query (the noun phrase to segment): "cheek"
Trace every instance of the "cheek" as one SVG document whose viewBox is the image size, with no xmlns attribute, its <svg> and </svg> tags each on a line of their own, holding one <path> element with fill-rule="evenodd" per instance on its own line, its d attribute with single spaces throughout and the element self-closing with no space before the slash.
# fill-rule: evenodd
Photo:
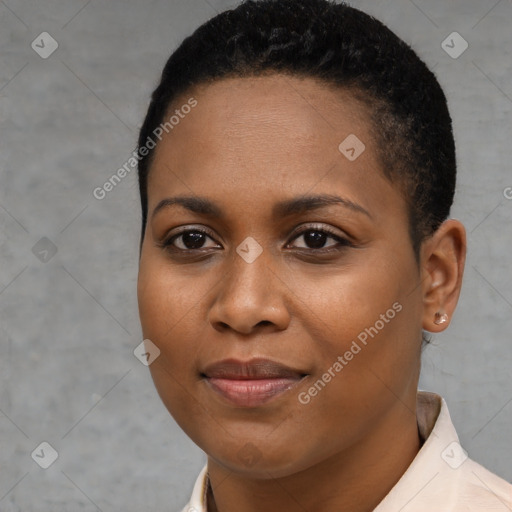
<svg viewBox="0 0 512 512">
<path fill-rule="evenodd" d="M 155 258 L 151 262 L 149 258 L 140 265 L 138 281 L 138 295 L 139 313 L 144 339 L 150 339 L 160 350 L 160 355 L 149 367 L 159 394 L 169 409 L 171 396 L 173 404 L 179 402 L 184 388 L 190 385 L 190 380 L 193 376 L 192 368 L 197 350 L 198 335 L 197 330 L 199 325 L 197 316 L 202 294 L 194 288 L 194 281 L 189 279 L 186 284 Z"/>
<path fill-rule="evenodd" d="M 340 443 L 353 444 L 369 433 L 385 414 L 400 402 L 407 403 L 407 397 L 415 390 L 419 357 L 419 343 L 415 343 L 414 336 L 415 328 L 410 318 L 416 314 L 396 289 L 391 287 L 384 293 L 367 295 L 364 289 L 355 289 L 354 293 L 322 295 L 323 308 L 318 308 L 317 312 L 322 321 L 321 338 L 317 338 L 316 355 L 320 357 L 315 374 L 298 392 L 296 399 L 301 425 L 301 436 L 325 439 L 320 452 L 318 446 L 305 446 L 311 460 L 339 449 Z M 337 432 L 337 437 L 331 434 Z"/>
<path fill-rule="evenodd" d="M 304 328 L 315 342 L 314 349 L 318 358 L 316 381 L 324 376 L 326 381 L 325 392 L 320 382 L 317 387 L 324 396 L 325 402 L 336 402 L 348 412 L 355 402 L 371 406 L 381 394 L 402 394 L 416 371 L 420 345 L 417 339 L 419 311 L 410 295 L 410 285 L 414 277 L 405 270 L 401 274 L 382 263 L 376 263 L 358 271 L 354 268 L 350 271 L 311 280 L 302 281 L 300 286 L 296 285 L 294 291 L 308 307 L 299 313 Z"/>
<path fill-rule="evenodd" d="M 170 271 L 168 267 L 158 262 L 158 258 L 147 258 L 140 263 L 137 289 L 140 318 L 144 339 L 150 339 L 160 350 L 160 354 L 149 367 L 157 392 L 168 410 L 182 428 L 191 428 L 188 424 L 194 400 L 190 391 L 194 384 L 194 372 L 198 346 L 198 331 L 199 325 L 197 317 L 200 299 L 204 294 L 193 287 L 194 280 L 181 278 Z M 195 421 L 201 423 L 202 419 L 199 414 Z"/>
<path fill-rule="evenodd" d="M 178 330 L 183 331 L 184 327 L 196 313 L 201 304 L 201 298 L 205 294 L 207 283 L 199 276 L 193 276 L 187 277 L 187 273 L 183 271 L 172 272 L 168 265 L 161 261 L 157 256 L 141 261 L 138 279 L 138 295 L 139 313 L 144 335 L 157 344 L 165 344 L 171 339 L 182 339 L 174 334 Z"/>
<path fill-rule="evenodd" d="M 395 317 L 394 303 L 400 300 L 401 288 L 397 275 L 384 272 L 384 266 L 366 265 L 358 267 L 354 266 L 335 270 L 330 269 L 322 274 L 296 276 L 292 276 L 288 284 L 294 295 L 300 298 L 301 311 L 294 312 L 301 322 L 308 321 L 310 329 L 317 329 L 323 333 L 323 337 L 334 350 L 341 350 L 367 328 L 374 325 L 378 321 L 382 329 L 380 316 L 390 310 L 388 317 Z"/>
</svg>

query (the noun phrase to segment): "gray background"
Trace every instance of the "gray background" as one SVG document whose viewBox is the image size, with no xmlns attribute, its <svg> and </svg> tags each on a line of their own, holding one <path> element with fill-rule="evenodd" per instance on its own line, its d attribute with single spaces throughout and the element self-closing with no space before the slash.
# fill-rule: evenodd
<svg viewBox="0 0 512 512">
<path fill-rule="evenodd" d="M 132 354 L 141 339 L 136 297 L 140 211 L 135 170 L 100 202 L 91 195 L 94 188 L 102 185 L 131 156 L 151 92 L 168 57 L 182 38 L 211 16 L 236 2 L 216 0 L 91 1 L 81 0 L 0 0 L 0 348 L 0 511 L 151 511 L 178 510 L 186 502 L 205 456 L 176 425 L 159 400 L 148 371 Z M 448 97 L 454 122 L 459 162 L 459 181 L 453 214 L 467 226 L 469 251 L 462 295 L 453 323 L 424 353 L 420 388 L 436 391 L 446 398 L 463 446 L 473 458 L 511 482 L 512 478 L 512 339 L 511 202 L 503 191 L 512 186 L 511 161 L 512 61 L 511 0 L 386 0 L 378 1 L 352 1 L 353 5 L 379 18 L 416 49 L 436 73 Z M 45 471 L 29 455 L 44 440 L 58 450 L 59 458 Z M 455 60 L 440 47 L 443 40 L 455 30 L 469 42 L 468 50 Z M 30 46 L 41 32 L 48 31 L 60 46 L 48 59 L 42 59 Z"/>
</svg>

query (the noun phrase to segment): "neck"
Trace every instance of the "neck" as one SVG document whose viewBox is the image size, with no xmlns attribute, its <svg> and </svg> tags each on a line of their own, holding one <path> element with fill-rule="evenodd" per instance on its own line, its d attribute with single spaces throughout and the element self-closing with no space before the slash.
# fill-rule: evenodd
<svg viewBox="0 0 512 512">
<path fill-rule="evenodd" d="M 281 478 L 254 478 L 239 474 L 219 464 L 209 456 L 208 461 L 208 471 L 212 488 L 209 493 L 207 507 L 208 512 L 227 512 L 233 510 L 240 512 L 274 512 L 299 509 L 311 512 L 322 512 L 329 507 L 342 512 L 371 512 L 378 505 L 403 475 L 417 454 L 422 444 L 418 431 L 416 416 L 416 405 L 410 409 L 400 402 L 395 413 L 391 414 L 358 443 L 306 469 Z"/>
</svg>

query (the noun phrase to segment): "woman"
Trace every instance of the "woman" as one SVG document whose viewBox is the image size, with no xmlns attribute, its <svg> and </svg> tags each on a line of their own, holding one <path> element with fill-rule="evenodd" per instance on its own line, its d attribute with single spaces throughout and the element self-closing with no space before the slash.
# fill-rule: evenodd
<svg viewBox="0 0 512 512">
<path fill-rule="evenodd" d="M 451 120 L 444 95 L 436 79 L 410 47 L 377 20 L 349 6 L 321 0 L 262 0 L 243 4 L 208 21 L 183 42 L 166 63 L 139 136 L 139 178 L 142 209 L 142 224 L 138 294 L 140 317 L 154 383 L 166 407 L 183 430 L 209 456 L 184 511 L 230 512 L 307 510 L 388 511 L 512 510 L 512 486 L 470 459 L 460 445 L 444 400 L 438 395 L 417 390 L 425 331 L 437 333 L 448 327 L 459 297 L 466 253 L 466 231 L 459 221 L 448 218 L 455 190 L 456 162 Z"/>
</svg>

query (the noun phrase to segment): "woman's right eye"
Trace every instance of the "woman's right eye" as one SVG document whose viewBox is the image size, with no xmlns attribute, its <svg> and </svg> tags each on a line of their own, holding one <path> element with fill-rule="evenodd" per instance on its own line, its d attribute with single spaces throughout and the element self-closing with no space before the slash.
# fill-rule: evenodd
<svg viewBox="0 0 512 512">
<path fill-rule="evenodd" d="M 199 229 L 189 229 L 173 235 L 161 243 L 162 247 L 172 250 L 188 252 L 189 251 L 199 250 L 212 247 L 204 247 L 205 240 L 209 238 L 210 240 L 214 241 L 210 234 L 207 231 Z M 214 246 L 217 247 L 218 243 Z"/>
</svg>

